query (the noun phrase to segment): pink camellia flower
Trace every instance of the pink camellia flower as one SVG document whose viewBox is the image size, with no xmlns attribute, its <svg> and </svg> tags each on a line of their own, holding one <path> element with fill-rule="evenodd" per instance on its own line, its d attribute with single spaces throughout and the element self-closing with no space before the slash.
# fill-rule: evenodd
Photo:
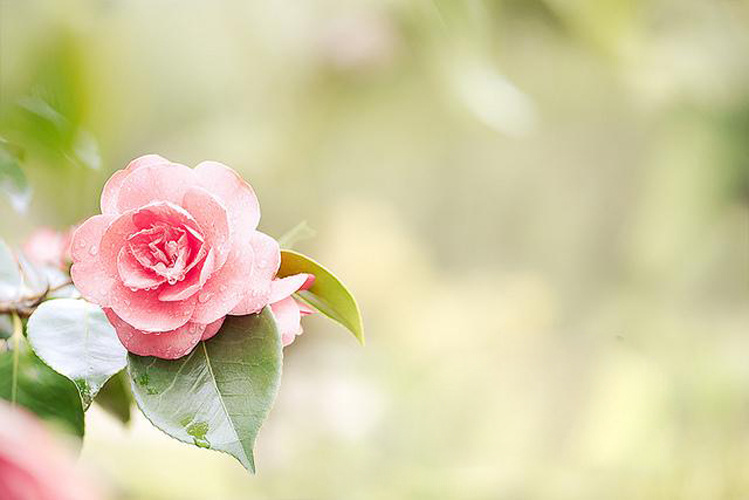
<svg viewBox="0 0 749 500">
<path fill-rule="evenodd" d="M 32 232 L 25 241 L 22 248 L 25 256 L 34 263 L 40 265 L 46 265 L 58 268 L 65 269 L 71 261 L 70 248 L 71 239 L 74 228 L 64 232 L 58 231 L 48 227 L 41 227 Z"/>
<path fill-rule="evenodd" d="M 314 275 L 302 273 L 274 280 L 271 285 L 271 292 L 270 296 L 271 308 L 281 335 L 283 345 L 286 346 L 292 343 L 297 335 L 301 335 L 303 331 L 301 324 L 301 317 L 315 313 L 313 309 L 303 302 L 295 299 L 292 294 L 298 291 L 309 289 L 313 284 L 315 279 Z"/>
<path fill-rule="evenodd" d="M 217 162 L 203 162 L 193 169 L 172 162 L 158 155 L 147 155 L 132 161 L 126 169 L 115 172 L 104 187 L 101 198 L 101 214 L 86 220 L 74 234 L 71 247 L 73 263 L 71 275 L 75 285 L 85 298 L 103 307 L 124 346 L 132 353 L 174 359 L 187 355 L 200 340 L 216 335 L 226 314 L 243 315 L 259 312 L 271 299 L 271 283 L 280 265 L 280 247 L 274 239 L 256 230 L 260 217 L 259 203 L 252 188 L 230 168 Z"/>
<path fill-rule="evenodd" d="M 59 443 L 53 437 L 35 417 L 24 409 L 12 408 L 10 404 L 0 400 L 0 466 L 0 499 L 7 500 L 92 500 L 102 498 L 100 488 L 76 466 L 74 457 Z"/>
</svg>

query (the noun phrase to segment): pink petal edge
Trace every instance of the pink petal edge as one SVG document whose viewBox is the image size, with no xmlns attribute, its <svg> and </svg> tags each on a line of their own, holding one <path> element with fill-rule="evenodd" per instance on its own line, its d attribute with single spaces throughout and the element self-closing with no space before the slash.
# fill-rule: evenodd
<svg viewBox="0 0 749 500">
<path fill-rule="evenodd" d="M 142 356 L 154 356 L 164 359 L 177 359 L 186 355 L 197 345 L 206 329 L 206 325 L 192 323 L 188 323 L 176 329 L 159 333 L 151 333 L 136 329 L 121 318 L 111 309 L 104 309 L 105 314 L 114 328 L 121 342 L 129 352 Z"/>
<path fill-rule="evenodd" d="M 103 187 L 100 202 L 101 210 L 103 214 L 117 214 L 117 200 L 119 192 L 126 177 L 135 170 L 143 166 L 159 164 L 166 164 L 171 163 L 167 159 L 161 156 L 153 154 L 149 154 L 137 158 L 131 161 L 125 169 L 116 171 L 112 175 Z"/>
</svg>

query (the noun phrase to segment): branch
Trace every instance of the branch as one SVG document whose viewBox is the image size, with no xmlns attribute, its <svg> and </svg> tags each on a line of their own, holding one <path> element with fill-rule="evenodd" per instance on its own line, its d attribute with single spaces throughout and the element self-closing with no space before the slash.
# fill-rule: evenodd
<svg viewBox="0 0 749 500">
<path fill-rule="evenodd" d="M 49 293 L 62 287 L 58 286 L 51 289 L 48 284 L 42 293 L 18 298 L 17 300 L 9 302 L 0 302 L 0 314 L 15 314 L 21 317 L 29 317 L 34 310 L 44 299 Z"/>
</svg>

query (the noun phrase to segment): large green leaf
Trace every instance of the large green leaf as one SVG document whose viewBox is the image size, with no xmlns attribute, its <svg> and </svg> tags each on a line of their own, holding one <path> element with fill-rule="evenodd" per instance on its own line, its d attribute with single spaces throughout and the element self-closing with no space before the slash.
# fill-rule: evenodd
<svg viewBox="0 0 749 500">
<path fill-rule="evenodd" d="M 178 360 L 166 360 L 153 357 L 142 357 L 130 354 L 128 368 L 134 397 L 141 411 L 155 426 L 176 439 L 201 447 L 225 452 L 235 457 L 251 472 L 255 470 L 253 447 L 258 432 L 273 404 L 279 387 L 282 363 L 282 350 L 280 338 L 272 312 L 267 308 L 258 314 L 239 317 L 229 316 L 216 336 L 207 341 L 199 343 L 192 353 Z"/>
<path fill-rule="evenodd" d="M 301 273 L 307 273 L 314 274 L 316 278 L 312 287 L 308 290 L 299 292 L 298 295 L 306 302 L 319 311 L 342 325 L 352 332 L 360 342 L 364 345 L 363 323 L 359 307 L 353 295 L 333 273 L 307 256 L 291 250 L 281 250 L 281 264 L 278 274 L 279 278 Z"/>
<path fill-rule="evenodd" d="M 58 424 L 69 432 L 81 437 L 84 433 L 84 414 L 79 395 L 74 384 L 44 364 L 25 344 L 25 340 L 21 338 L 16 341 L 12 340 L 8 342 L 18 347 L 17 351 L 6 351 L 0 355 L 0 398 L 25 407 L 42 418 Z"/>
<path fill-rule="evenodd" d="M 118 339 L 116 333 L 101 308 L 83 300 L 69 299 L 56 299 L 43 302 L 29 318 L 27 329 L 28 340 L 37 355 L 54 370 L 73 381 L 80 393 L 84 408 L 88 408 L 93 398 L 108 379 L 126 366 L 127 352 Z"/>
<path fill-rule="evenodd" d="M 130 423 L 131 415 L 131 409 L 133 400 L 128 377 L 126 371 L 123 370 L 112 377 L 107 381 L 96 396 L 94 401 L 101 406 L 104 410 L 124 424 Z"/>
</svg>

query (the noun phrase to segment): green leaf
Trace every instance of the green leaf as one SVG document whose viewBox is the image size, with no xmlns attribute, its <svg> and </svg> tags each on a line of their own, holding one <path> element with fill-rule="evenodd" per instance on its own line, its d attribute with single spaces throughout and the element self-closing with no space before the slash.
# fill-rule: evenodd
<svg viewBox="0 0 749 500">
<path fill-rule="evenodd" d="M 84 414 L 79 395 L 74 384 L 47 366 L 26 346 L 24 339 L 19 339 L 18 344 L 19 350 L 15 352 L 9 351 L 0 354 L 0 398 L 4 399 L 24 407 L 36 414 L 40 417 L 60 425 L 66 430 L 80 437 L 84 435 Z M 12 339 L 8 344 L 13 344 Z"/>
<path fill-rule="evenodd" d="M 218 334 L 208 341 L 200 342 L 190 355 L 177 360 L 167 360 L 129 354 L 128 368 L 134 397 L 141 411 L 154 425 L 175 439 L 201 447 L 225 452 L 235 457 L 251 472 L 255 471 L 253 448 L 258 431 L 270 411 L 279 387 L 282 363 L 282 347 L 275 320 L 267 307 L 259 314 L 238 317 L 228 316 Z"/>
<path fill-rule="evenodd" d="M 31 200 L 31 189 L 29 185 L 25 174 L 21 167 L 21 158 L 5 140 L 0 139 L 0 192 L 5 195 L 13 208 L 17 212 L 25 212 Z"/>
<path fill-rule="evenodd" d="M 130 423 L 131 415 L 131 410 L 133 399 L 126 371 L 122 370 L 107 381 L 96 396 L 94 401 L 110 414 L 124 424 Z"/>
<path fill-rule="evenodd" d="M 19 99 L 18 105 L 27 115 L 31 122 L 29 127 L 33 133 L 34 138 L 51 151 L 57 154 L 62 153 L 63 157 L 75 165 L 80 165 L 91 169 L 98 170 L 102 164 L 98 144 L 93 134 L 82 128 L 78 118 L 67 115 L 51 104 L 46 96 L 42 95 L 47 93 L 40 89 L 36 95 L 30 95 Z M 71 107 L 69 102 L 67 107 Z"/>
<path fill-rule="evenodd" d="M 278 242 L 281 248 L 290 249 L 299 242 L 312 238 L 316 235 L 316 231 L 305 221 L 302 221 L 284 234 L 279 238 Z"/>
<path fill-rule="evenodd" d="M 19 266 L 17 261 L 11 250 L 4 241 L 0 239 L 0 301 L 14 300 L 19 295 L 22 284 L 22 280 Z"/>
<path fill-rule="evenodd" d="M 11 338 L 13 332 L 13 328 L 11 316 L 9 314 L 0 315 L 0 339 L 2 340 Z"/>
<path fill-rule="evenodd" d="M 36 309 L 29 319 L 27 327 L 28 340 L 37 355 L 54 370 L 73 381 L 80 393 L 84 408 L 88 408 L 94 397 L 108 379 L 126 366 L 127 353 L 101 308 L 83 300 L 69 299 L 57 299 L 44 302 Z"/>
<path fill-rule="evenodd" d="M 316 280 L 309 290 L 298 292 L 298 296 L 317 310 L 345 327 L 364 345 L 363 323 L 359 307 L 354 297 L 338 278 L 331 272 L 318 263 L 306 256 L 292 250 L 281 250 L 281 264 L 278 274 L 279 278 L 301 273 L 315 274 Z"/>
<path fill-rule="evenodd" d="M 51 124 L 56 128 L 61 129 L 65 129 L 70 126 L 68 121 L 63 114 L 58 111 L 43 98 L 38 95 L 23 96 L 18 101 L 18 105 L 27 112 Z"/>
</svg>

